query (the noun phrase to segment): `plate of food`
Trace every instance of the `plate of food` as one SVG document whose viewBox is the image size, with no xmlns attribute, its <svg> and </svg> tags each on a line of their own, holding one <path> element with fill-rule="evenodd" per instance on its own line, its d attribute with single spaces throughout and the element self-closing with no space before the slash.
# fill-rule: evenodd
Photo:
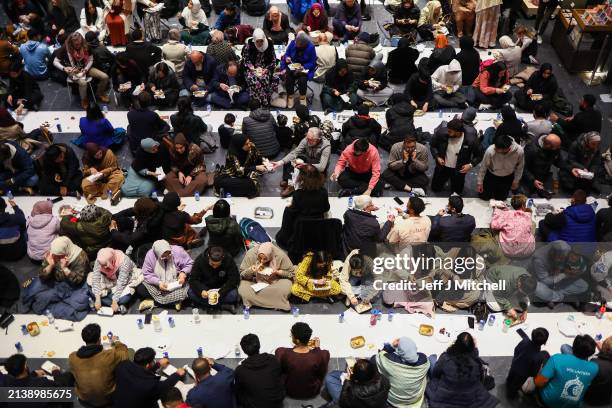
<svg viewBox="0 0 612 408">
<path fill-rule="evenodd" d="M 289 65 L 289 69 L 293 71 L 299 71 L 303 69 L 303 68 L 302 64 L 298 63 L 292 63 L 290 64 Z"/>
<path fill-rule="evenodd" d="M 510 90 L 511 86 L 509 84 L 505 84 L 507 85 L 502 86 L 503 91 L 506 92 Z"/>
<path fill-rule="evenodd" d="M 128 82 L 120 84 L 119 87 L 119 91 L 122 92 L 123 92 L 128 90 L 132 88 L 130 80 Z"/>
<path fill-rule="evenodd" d="M 205 90 L 198 90 L 193 92 L 193 96 L 197 98 L 203 98 L 207 95 L 207 91 Z"/>
<path fill-rule="evenodd" d="M 423 110 L 419 109 L 418 109 L 414 112 L 413 116 L 418 116 L 416 117 L 423 116 L 425 115 L 425 113 Z"/>
<path fill-rule="evenodd" d="M 356 349 L 358 349 L 364 347 L 366 343 L 364 336 L 357 336 L 350 339 L 350 344 L 351 348 Z"/>
<path fill-rule="evenodd" d="M 453 337 L 451 332 L 447 329 L 443 327 L 435 331 L 434 338 L 439 342 L 443 343 L 447 343 L 451 341 Z"/>
<path fill-rule="evenodd" d="M 165 95 L 163 90 L 155 90 L 154 93 L 154 98 L 157 99 L 165 99 Z"/>
<path fill-rule="evenodd" d="M 543 99 L 543 95 L 541 94 L 530 94 L 532 95 L 530 97 L 532 101 L 539 101 Z"/>
<path fill-rule="evenodd" d="M 419 334 L 430 337 L 434 335 L 434 330 L 433 326 L 426 324 L 420 324 L 419 327 Z"/>
<path fill-rule="evenodd" d="M 447 86 L 446 88 L 446 92 L 447 94 L 451 94 L 455 91 L 454 90 L 453 86 Z"/>
<path fill-rule="evenodd" d="M 209 305 L 213 306 L 218 304 L 219 300 L 219 294 L 218 290 L 209 290 L 208 293 L 208 301 Z"/>
<path fill-rule="evenodd" d="M 364 313 L 372 309 L 372 305 L 370 303 L 366 303 L 368 304 L 361 302 L 363 303 L 360 303 L 354 307 L 355 311 L 360 314 Z"/>
<path fill-rule="evenodd" d="M 39 325 L 35 322 L 29 322 L 26 327 L 28 332 L 32 337 L 36 336 L 40 334 L 40 330 Z"/>
</svg>

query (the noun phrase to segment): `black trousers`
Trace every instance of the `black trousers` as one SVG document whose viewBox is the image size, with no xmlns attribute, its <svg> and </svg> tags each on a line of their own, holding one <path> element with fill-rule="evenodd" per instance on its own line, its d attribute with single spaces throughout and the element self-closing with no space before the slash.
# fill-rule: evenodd
<svg viewBox="0 0 612 408">
<path fill-rule="evenodd" d="M 514 174 L 509 174 L 511 175 L 501 177 L 495 175 L 488 171 L 486 172 L 483 182 L 483 193 L 478 194 L 480 199 L 487 200 L 493 199 L 498 200 L 505 200 L 510 192 L 512 183 L 514 179 Z"/>
<path fill-rule="evenodd" d="M 383 172 L 381 177 L 385 182 L 390 184 L 395 189 L 400 191 L 404 191 L 404 187 L 407 185 L 413 188 L 421 188 L 426 189 L 429 183 L 429 179 L 426 174 L 421 172 L 413 174 L 406 172 L 403 177 L 398 172 L 388 169 Z"/>
<path fill-rule="evenodd" d="M 524 194 L 528 197 L 534 194 L 538 194 L 538 189 L 535 188 L 533 184 L 526 181 L 523 178 L 521 181 L 521 189 Z M 539 178 L 537 179 L 544 184 L 544 189 L 550 191 L 552 190 L 552 173 L 548 173 L 545 177 Z"/>
<path fill-rule="evenodd" d="M 547 2 L 539 1 L 538 8 L 534 27 L 538 34 L 542 35 L 546 30 L 550 17 L 555 10 L 557 6 L 557 1 L 550 0 Z"/>
<path fill-rule="evenodd" d="M 372 172 L 362 173 L 356 173 L 347 168 L 338 176 L 338 182 L 343 189 L 351 190 L 354 195 L 361 194 L 367 190 L 369 186 L 369 182 L 372 176 Z M 381 177 L 372 191 L 372 196 L 380 196 L 384 187 L 384 182 Z"/>
<path fill-rule="evenodd" d="M 285 85 L 288 95 L 292 96 L 295 92 L 295 87 L 297 84 L 299 94 L 302 96 L 305 96 L 307 91 L 307 85 L 308 79 L 307 74 L 302 72 L 298 73 L 294 73 L 294 71 L 286 70 Z"/>
<path fill-rule="evenodd" d="M 512 93 L 508 92 L 501 94 L 496 94 L 486 95 L 478 89 L 474 88 L 476 96 L 476 102 L 479 104 L 487 104 L 492 106 L 492 108 L 499 108 L 505 104 L 510 102 L 512 98 Z"/>
<path fill-rule="evenodd" d="M 448 180 L 450 180 L 451 193 L 456 193 L 460 195 L 462 194 L 464 188 L 465 178 L 466 174 L 460 173 L 458 169 L 448 167 L 444 166 L 436 165 L 432 179 L 431 189 L 435 192 L 441 191 Z"/>
</svg>

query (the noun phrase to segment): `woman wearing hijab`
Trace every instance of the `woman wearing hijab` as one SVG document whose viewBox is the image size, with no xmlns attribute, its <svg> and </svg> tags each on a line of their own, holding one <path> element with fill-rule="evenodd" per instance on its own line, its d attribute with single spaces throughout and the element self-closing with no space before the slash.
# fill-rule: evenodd
<svg viewBox="0 0 612 408">
<path fill-rule="evenodd" d="M 236 54 L 231 44 L 224 38 L 224 33 L 218 30 L 212 30 L 210 34 L 210 41 L 206 49 L 206 55 L 213 57 L 216 62 L 217 62 L 217 66 L 226 65 L 230 61 L 240 61 Z"/>
<path fill-rule="evenodd" d="M 207 23 L 207 18 L 205 13 L 202 9 L 200 0 L 190 0 L 187 5 L 183 10 L 180 16 L 179 20 L 185 28 L 181 34 L 181 39 L 185 44 L 200 45 L 205 45 L 210 37 L 210 32 Z"/>
<path fill-rule="evenodd" d="M 224 198 L 216 201 L 212 209 L 212 215 L 206 216 L 205 221 L 206 229 L 209 235 L 208 244 L 210 247 L 217 246 L 221 247 L 235 257 L 240 252 L 244 249 L 244 244 L 240 228 L 236 220 L 236 217 L 231 215 L 230 210 L 230 205 Z"/>
<path fill-rule="evenodd" d="M 307 105 L 306 94 L 308 81 L 313 79 L 316 66 L 316 52 L 315 47 L 310 40 L 309 35 L 302 31 L 298 33 L 295 39 L 288 46 L 285 53 L 282 58 L 280 66 L 285 75 L 285 87 L 287 91 L 287 108 L 292 109 L 294 105 L 294 97 L 296 84 L 299 92 L 299 102 L 303 105 Z"/>
<path fill-rule="evenodd" d="M 452 3 L 452 10 L 454 15 L 455 23 L 457 27 L 457 36 L 460 38 L 466 35 L 471 36 L 473 32 L 476 17 L 475 12 L 476 4 L 477 4 L 476 0 L 454 0 Z"/>
<path fill-rule="evenodd" d="M 496 60 L 500 60 L 504 62 L 509 72 L 510 77 L 514 77 L 521 72 L 522 68 L 521 57 L 522 59 L 522 51 L 520 47 L 514 43 L 514 41 L 508 36 L 501 36 L 499 42 L 501 49 L 495 51 L 494 54 Z"/>
<path fill-rule="evenodd" d="M 241 67 L 245 75 L 248 91 L 251 98 L 260 102 L 261 106 L 268 106 L 273 93 L 277 90 L 279 78 L 275 75 L 276 57 L 273 46 L 272 40 L 268 39 L 262 29 L 258 28 L 254 30 L 252 38 L 248 40 L 242 50 Z"/>
<path fill-rule="evenodd" d="M 38 263 L 42 261 L 52 242 L 59 234 L 60 230 L 60 219 L 52 214 L 52 208 L 53 204 L 48 200 L 44 200 L 35 203 L 26 223 L 27 239 L 27 253 L 29 257 L 33 262 Z"/>
<path fill-rule="evenodd" d="M 132 253 L 136 254 L 139 247 L 144 244 L 154 242 L 162 237 L 161 229 L 163 212 L 158 201 L 147 197 L 143 197 L 136 200 L 133 207 L 127 208 L 113 215 L 113 219 L 114 223 L 111 227 L 111 232 L 113 247 L 125 250 L 131 246 L 133 250 Z"/>
<path fill-rule="evenodd" d="M 122 171 L 118 164 L 116 156 L 111 150 L 93 143 L 87 143 L 85 146 L 85 152 L 82 157 L 83 167 L 83 178 L 81 186 L 83 193 L 89 204 L 93 204 L 97 198 L 101 198 L 105 199 L 110 196 L 112 204 L 116 204 L 120 194 L 121 188 L 125 179 Z"/>
<path fill-rule="evenodd" d="M 94 306 L 97 311 L 103 306 L 111 307 L 113 311 L 123 314 L 127 313 L 126 305 L 130 302 L 135 292 L 135 288 L 143 281 L 143 276 L 141 271 L 127 255 L 123 251 L 110 248 L 102 248 L 98 253 L 94 264 L 93 273 L 88 276 L 88 283 L 91 287 L 91 293 L 94 299 Z"/>
<path fill-rule="evenodd" d="M 344 41 L 352 40 L 358 35 L 361 29 L 362 20 L 360 7 L 355 0 L 343 0 L 341 4 L 337 8 L 332 22 L 334 34 Z"/>
<path fill-rule="evenodd" d="M 154 97 L 154 102 L 158 108 L 175 107 L 179 96 L 179 90 L 180 86 L 174 71 L 174 68 L 165 62 L 159 62 L 154 66 L 150 75 L 149 76 L 149 81 L 146 88 Z M 157 95 L 161 92 L 161 96 Z"/>
<path fill-rule="evenodd" d="M 387 70 L 382 60 L 382 54 L 378 54 L 370 63 L 363 75 L 364 80 L 359 83 L 357 92 L 357 96 L 370 106 L 380 106 L 384 105 L 394 92 L 388 85 L 387 74 Z"/>
<path fill-rule="evenodd" d="M 341 293 L 341 289 L 338 280 L 338 268 L 333 267 L 333 260 L 331 254 L 325 251 L 317 251 L 316 253 L 308 252 L 300 263 L 296 268 L 295 279 L 291 289 L 291 293 L 298 298 L 305 302 L 309 302 L 312 297 L 323 298 L 332 298 Z"/>
<path fill-rule="evenodd" d="M 214 178 L 214 186 L 216 194 L 223 196 L 229 192 L 232 196 L 247 197 L 256 197 L 259 193 L 260 184 L 259 177 L 267 169 L 263 165 L 262 157 L 253 143 L 244 134 L 235 134 L 231 140 L 226 159 L 225 165 L 219 174 Z"/>
<path fill-rule="evenodd" d="M 480 72 L 472 84 L 475 92 L 475 97 L 474 106 L 478 107 L 481 104 L 489 104 L 493 109 L 498 109 L 503 105 L 507 103 L 512 99 L 512 95 L 509 90 L 509 73 L 503 61 L 497 61 Z"/>
<path fill-rule="evenodd" d="M 207 209 L 202 210 L 201 212 L 190 215 L 182 209 L 186 206 L 180 202 L 180 198 L 176 192 L 168 192 L 164 197 L 161 206 L 163 212 L 162 225 L 162 238 L 174 245 L 179 245 L 188 249 L 201 246 L 203 242 L 198 233 L 193 229 L 192 225 L 200 224 Z"/>
<path fill-rule="evenodd" d="M 241 281 L 238 290 L 245 307 L 249 308 L 253 306 L 289 311 L 291 306 L 288 300 L 290 296 L 295 267 L 285 252 L 270 242 L 266 242 L 257 245 L 247 251 L 240 266 Z M 263 289 L 256 291 L 251 286 L 255 285 L 268 284 Z"/>
<path fill-rule="evenodd" d="M 291 31 L 291 29 L 288 16 L 280 11 L 277 6 L 271 6 L 267 14 L 264 19 L 263 28 L 265 35 L 272 40 L 274 45 L 281 44 L 286 44 L 288 41 L 288 36 Z"/>
<path fill-rule="evenodd" d="M 352 73 L 349 69 L 348 62 L 344 59 L 339 59 L 334 67 L 327 72 L 325 76 L 325 84 L 322 91 L 321 96 L 322 105 L 324 109 L 337 112 L 341 112 L 345 109 L 355 109 L 359 99 L 356 94 L 357 84 Z M 344 94 L 345 99 L 341 98 Z M 348 101 L 345 100 L 348 96 Z"/>
<path fill-rule="evenodd" d="M 518 107 L 527 111 L 532 112 L 536 104 L 541 104 L 549 108 L 552 106 L 552 98 L 556 95 L 558 88 L 558 84 L 554 75 L 551 63 L 543 63 L 540 67 L 540 69 L 532 74 L 523 88 L 515 92 L 514 96 Z M 541 98 L 535 99 L 532 95 L 541 95 Z"/>
<path fill-rule="evenodd" d="M 146 197 L 150 196 L 157 186 L 159 181 L 158 177 L 161 175 L 158 171 L 159 168 L 164 166 L 165 162 L 160 153 L 160 143 L 150 138 L 146 138 L 140 141 L 141 148 L 137 152 L 136 156 L 129 169 L 127 177 L 121 189 L 122 195 L 126 197 Z"/>
<path fill-rule="evenodd" d="M 60 227 L 63 234 L 71 238 L 75 244 L 79 245 L 87 254 L 90 259 L 95 259 L 97 252 L 102 248 L 109 246 L 111 242 L 111 238 L 110 227 L 112 219 L 112 214 L 107 210 L 92 204 L 88 204 L 78 213 L 78 218 L 71 215 L 67 215 L 63 216 L 60 223 Z"/>
<path fill-rule="evenodd" d="M 153 243 L 152 248 L 148 251 L 142 267 L 142 271 L 144 278 L 143 284 L 137 287 L 137 291 L 140 297 L 146 298 L 151 296 L 157 304 L 164 305 L 169 305 L 174 304 L 177 310 L 181 310 L 181 302 L 186 298 L 189 287 L 187 283 L 187 278 L 191 271 L 193 265 L 193 261 L 187 252 L 180 246 L 171 245 L 168 241 L 162 240 L 158 240 Z"/>
<path fill-rule="evenodd" d="M 299 26 L 297 31 L 305 31 L 309 33 L 316 31 L 322 32 L 326 32 L 330 31 L 328 24 L 328 16 L 323 6 L 319 3 L 314 3 L 306 13 L 304 16 L 303 22 Z"/>
<path fill-rule="evenodd" d="M 481 61 L 479 52 L 474 47 L 474 40 L 469 36 L 465 35 L 459 39 L 460 49 L 455 58 L 460 63 L 462 74 L 462 86 L 469 86 L 474 82 L 480 71 L 480 61 Z"/>
<path fill-rule="evenodd" d="M 479 356 L 475 341 L 471 334 L 463 332 L 458 335 L 456 340 L 445 352 L 441 354 L 434 366 L 426 390 L 426 395 L 429 401 L 429 407 L 434 408 L 453 406 L 459 406 L 467 408 L 493 408 L 497 406 L 499 401 L 485 388 L 482 381 L 483 363 Z"/>
<path fill-rule="evenodd" d="M 437 0 L 429 0 L 421 11 L 419 19 L 417 23 L 417 30 L 422 41 L 429 41 L 434 40 L 434 32 L 443 26 L 444 26 L 442 4 Z"/>
<path fill-rule="evenodd" d="M 527 127 L 524 122 L 523 122 L 517 118 L 516 113 L 512 107 L 508 105 L 504 105 L 501 109 L 502 122 L 496 130 L 495 132 L 495 136 L 502 135 L 509 135 L 519 144 L 524 145 L 529 138 L 527 134 Z"/>
<path fill-rule="evenodd" d="M 76 32 L 70 35 L 66 40 L 65 44 L 59 49 L 53 61 L 54 67 L 62 72 L 70 78 L 73 82 L 77 84 L 81 101 L 81 107 L 86 110 L 89 104 L 88 97 L 89 84 L 88 79 L 89 77 L 97 80 L 97 85 L 96 100 L 107 104 L 110 100 L 106 93 L 109 79 L 108 74 L 98 69 L 93 67 L 93 56 L 90 52 L 89 48 L 83 37 L 80 33 Z"/>
<path fill-rule="evenodd" d="M 477 0 L 475 9 L 476 17 L 475 21 L 474 38 L 476 47 L 483 48 L 495 48 L 497 35 L 499 18 L 500 18 L 502 0 Z"/>
<path fill-rule="evenodd" d="M 87 274 L 90 270 L 87 254 L 80 247 L 75 244 L 67 236 L 61 236 L 54 239 L 51 243 L 50 247 L 43 260 L 39 276 L 42 281 L 49 282 L 59 282 L 66 281 L 75 286 L 80 286 L 84 281 Z"/>
<path fill-rule="evenodd" d="M 401 5 L 393 15 L 394 21 L 390 31 L 390 35 L 399 35 L 403 37 L 416 32 L 418 23 L 420 16 L 420 10 L 413 0 L 403 0 Z M 412 38 L 407 38 L 410 44 L 415 42 Z"/>
<path fill-rule="evenodd" d="M 408 38 L 404 37 L 399 40 L 398 47 L 389 52 L 387 62 L 388 79 L 391 84 L 405 84 L 413 73 L 417 72 L 416 62 L 419 57 L 419 51 L 411 47 L 412 41 Z"/>
<path fill-rule="evenodd" d="M 193 196 L 196 192 L 200 193 L 207 187 L 207 181 L 206 170 L 201 149 L 195 144 L 188 141 L 182 133 L 178 133 L 172 141 L 165 139 L 169 153 L 171 171 L 166 174 L 165 185 L 168 190 L 176 193 L 181 197 Z"/>
</svg>

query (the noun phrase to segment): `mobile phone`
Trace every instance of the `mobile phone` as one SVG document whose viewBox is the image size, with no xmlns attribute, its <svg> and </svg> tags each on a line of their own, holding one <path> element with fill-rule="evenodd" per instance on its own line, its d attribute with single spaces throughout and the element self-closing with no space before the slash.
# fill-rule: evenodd
<svg viewBox="0 0 612 408">
<path fill-rule="evenodd" d="M 469 328 L 474 329 L 475 323 L 475 318 L 471 316 L 468 316 L 468 324 Z"/>
<path fill-rule="evenodd" d="M 63 197 L 59 196 L 58 197 L 51 199 L 49 199 L 50 202 L 55 204 L 56 203 L 57 203 L 63 200 Z"/>
<path fill-rule="evenodd" d="M 398 197 L 394 197 L 394 200 L 397 204 L 402 205 L 405 203 Z"/>
<path fill-rule="evenodd" d="M 150 324 L 152 319 L 152 313 L 146 313 L 145 315 L 145 319 L 144 323 L 146 324 Z"/>
</svg>

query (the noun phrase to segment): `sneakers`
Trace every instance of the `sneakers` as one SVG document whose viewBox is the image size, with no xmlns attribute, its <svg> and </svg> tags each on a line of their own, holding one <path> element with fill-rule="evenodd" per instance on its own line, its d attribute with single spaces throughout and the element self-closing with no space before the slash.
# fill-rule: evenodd
<svg viewBox="0 0 612 408">
<path fill-rule="evenodd" d="M 139 312 L 144 312 L 142 311 L 150 310 L 154 308 L 154 301 L 151 299 L 148 299 L 141 301 L 138 308 Z"/>
<path fill-rule="evenodd" d="M 537 38 L 537 44 L 541 45 L 543 42 L 542 36 L 540 35 L 538 35 Z"/>
<path fill-rule="evenodd" d="M 127 313 L 127 307 L 126 309 L 125 305 L 120 305 L 118 309 L 118 312 L 123 315 Z"/>
<path fill-rule="evenodd" d="M 423 197 L 426 195 L 424 189 L 420 188 L 412 188 L 411 191 L 415 196 L 419 197 Z"/>
</svg>

